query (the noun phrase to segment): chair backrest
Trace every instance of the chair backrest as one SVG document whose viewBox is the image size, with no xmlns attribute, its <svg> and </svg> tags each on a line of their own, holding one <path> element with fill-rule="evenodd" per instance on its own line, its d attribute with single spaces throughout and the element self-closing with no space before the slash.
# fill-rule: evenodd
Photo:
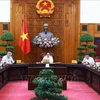
<svg viewBox="0 0 100 100">
<path fill-rule="evenodd" d="M 46 57 L 46 52 L 43 52 L 41 55 L 42 60 L 44 57 L 45 55 Z"/>
<path fill-rule="evenodd" d="M 54 53 L 50 52 L 49 52 L 52 57 L 54 57 Z"/>
<path fill-rule="evenodd" d="M 2 60 L 2 56 L 0 56 L 0 62 Z"/>
<path fill-rule="evenodd" d="M 43 60 L 44 56 L 46 56 L 47 53 L 49 53 L 53 58 L 54 56 L 54 54 L 52 52 L 43 52 L 41 55 L 41 56 Z"/>
<path fill-rule="evenodd" d="M 100 62 L 100 59 L 95 59 L 95 62 Z"/>
<path fill-rule="evenodd" d="M 96 57 L 95 58 L 95 62 L 100 62 L 100 57 L 98 56 Z"/>
</svg>

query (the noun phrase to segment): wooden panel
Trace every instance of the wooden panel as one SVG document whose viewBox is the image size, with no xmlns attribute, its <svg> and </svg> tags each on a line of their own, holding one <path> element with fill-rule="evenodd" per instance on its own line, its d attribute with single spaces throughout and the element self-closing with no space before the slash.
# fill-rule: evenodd
<svg viewBox="0 0 100 100">
<path fill-rule="evenodd" d="M 0 38 L 1 36 L 4 32 L 9 32 L 10 30 L 10 22 L 0 22 Z M 0 51 L 5 51 L 5 47 L 0 46 Z M 0 43 L 2 43 L 4 42 L 0 40 Z"/>
<path fill-rule="evenodd" d="M 94 41 L 95 44 L 98 45 L 98 48 L 95 49 L 96 53 L 97 51 L 96 56 L 100 56 L 100 36 L 99 38 L 95 38 Z"/>
<path fill-rule="evenodd" d="M 88 23 L 84 24 L 84 23 L 79 24 L 81 25 L 80 30 L 81 35 L 83 33 L 87 33 L 85 32 L 89 33 L 94 37 L 100 37 L 100 30 L 98 29 L 100 25 L 100 24 L 96 24 L 95 22 L 94 24 L 90 23 L 92 24 Z M 82 27 L 83 25 L 87 25 L 87 31 L 82 31 Z"/>
<path fill-rule="evenodd" d="M 65 15 L 67 16 L 67 20 L 68 20 L 66 24 L 66 16 L 65 19 L 64 23 L 65 21 L 64 36 L 64 43 L 66 43 L 64 46 L 64 50 L 65 60 L 64 58 L 65 62 L 70 62 L 70 64 L 72 59 L 76 59 L 76 52 L 77 54 L 76 46 L 79 45 L 79 41 L 80 33 L 78 27 L 80 26 L 79 21 L 79 10 L 78 12 L 79 6 L 79 2 L 75 2 L 74 0 L 74 2 L 68 1 L 69 2 L 65 4 Z"/>
<path fill-rule="evenodd" d="M 42 18 L 40 19 L 39 15 L 36 14 L 36 11 L 34 11 L 35 9 L 35 4 L 27 4 L 27 13 L 28 21 L 27 19 L 28 23 L 28 26 L 29 32 L 31 39 L 32 40 L 34 36 L 43 31 L 43 25 L 44 23 L 48 23 L 49 25 L 49 31 L 51 31 L 54 35 L 55 36 L 60 38 L 61 42 L 64 40 L 62 40 L 63 38 L 63 29 L 64 31 L 63 26 L 63 15 L 64 17 L 63 12 L 64 7 L 63 4 L 55 4 L 56 8 L 55 7 L 55 12 L 57 12 L 57 14 L 55 13 L 50 17 L 52 18 Z M 40 58 L 41 53 L 44 52 L 53 52 L 55 56 L 53 57 L 55 57 L 55 61 L 62 61 L 62 56 L 59 56 L 60 55 L 62 55 L 62 48 L 61 50 L 62 46 L 62 42 L 59 46 L 53 48 L 47 49 L 42 49 L 36 46 L 35 47 L 32 43 L 33 47 L 32 45 L 32 51 L 38 51 L 37 55 L 36 52 L 33 52 L 34 54 L 31 53 L 24 58 L 28 60 L 29 57 L 29 61 L 31 57 L 32 58 L 31 61 L 36 61 L 34 62 L 42 60 Z M 33 55 L 36 55 L 37 56 L 37 60 L 36 58 L 35 60 Z M 59 53 L 59 55 L 57 54 Z"/>
<path fill-rule="evenodd" d="M 96 39 L 95 38 L 100 38 L 100 31 L 99 27 L 100 29 L 100 24 L 94 23 L 95 24 L 90 23 L 92 24 L 88 23 L 85 24 L 81 23 L 81 28 L 80 26 L 81 30 L 80 28 L 81 32 L 80 31 L 81 35 L 84 33 L 89 33 L 94 37 L 94 40 Z M 100 55 L 99 50 L 100 52 L 100 43 L 96 42 L 96 41 L 91 42 L 95 44 L 95 42 L 97 46 L 98 44 L 98 48 L 94 50 L 98 53 L 94 56 L 99 56 Z M 87 25 L 87 31 L 82 31 L 82 27 L 83 25 Z"/>
<path fill-rule="evenodd" d="M 37 75 L 38 75 L 41 70 L 46 69 L 48 68 L 42 67 L 37 67 L 39 68 L 35 67 L 31 66 L 33 67 L 28 67 L 28 77 L 29 75 L 28 80 L 28 90 L 34 90 L 32 89 L 36 88 L 37 85 L 32 83 L 32 82 Z M 66 85 L 67 79 L 63 79 L 66 77 L 67 73 L 67 67 L 62 66 L 58 67 L 57 66 L 55 67 L 56 66 L 49 68 L 49 69 L 53 70 L 55 75 L 57 75 L 59 81 L 59 78 L 61 78 L 61 76 L 64 81 L 63 82 L 62 81 L 63 85 L 61 88 L 64 90 L 68 90 L 67 89 Z"/>
<path fill-rule="evenodd" d="M 55 10 L 54 14 L 52 14 L 50 18 L 40 18 L 38 14 L 36 12 L 35 6 L 37 2 L 37 0 L 11 0 L 11 14 L 10 31 L 14 34 L 15 38 L 15 42 L 14 43 L 16 48 L 15 49 L 15 60 L 20 59 L 24 62 L 34 62 L 41 61 L 41 57 L 40 56 L 42 52 L 53 52 L 54 54 L 54 61 L 57 62 L 70 63 L 72 59 L 76 59 L 76 52 L 77 54 L 76 46 L 79 45 L 80 29 L 80 24 L 79 20 L 80 10 L 79 12 L 80 6 L 80 0 L 53 0 L 53 1 L 55 5 Z M 61 44 L 53 48 L 47 49 L 43 49 L 36 46 L 31 43 L 31 51 L 28 55 L 24 55 L 20 49 L 18 45 L 19 38 L 21 30 L 22 21 L 24 16 L 24 14 L 26 14 L 28 27 L 28 31 L 31 39 L 31 42 L 35 35 L 36 35 L 40 32 L 43 31 L 43 25 L 46 21 L 49 25 L 49 31 L 53 33 L 54 35 L 55 36 L 60 38 L 61 42 Z"/>
</svg>

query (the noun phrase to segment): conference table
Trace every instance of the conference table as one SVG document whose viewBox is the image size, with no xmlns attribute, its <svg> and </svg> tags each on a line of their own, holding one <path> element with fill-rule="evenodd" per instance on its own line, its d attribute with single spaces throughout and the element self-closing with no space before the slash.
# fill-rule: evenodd
<svg viewBox="0 0 100 100">
<path fill-rule="evenodd" d="M 54 70 L 55 74 L 60 77 L 64 76 L 65 79 L 67 79 L 63 82 L 67 82 L 67 80 L 72 81 L 82 81 L 89 85 L 92 88 L 99 94 L 100 94 L 100 71 L 97 70 L 86 66 L 81 64 L 67 64 L 57 63 L 53 63 L 55 64 L 50 64 L 50 67 L 49 68 Z M 0 89 L 4 87 L 9 81 L 16 81 L 23 80 L 21 81 L 28 80 L 28 89 L 30 90 L 35 88 L 33 82 L 32 84 L 32 80 L 39 74 L 39 71 L 46 68 L 45 65 L 45 64 L 29 63 L 30 64 L 23 63 L 21 64 L 15 64 L 6 66 L 1 69 L 0 70 Z M 63 89 L 67 89 L 67 85 L 64 84 L 64 85 Z M 31 79 L 31 83 L 30 80 L 30 76 L 32 76 Z"/>
<path fill-rule="evenodd" d="M 36 65 L 30 65 L 28 68 L 28 90 L 32 90 L 38 85 L 33 84 L 33 82 L 31 82 L 35 79 L 34 78 L 38 76 L 40 71 L 44 69 L 50 69 L 54 71 L 54 74 L 58 76 L 58 80 L 56 81 L 60 81 L 64 84 L 63 85 L 61 88 L 64 90 L 67 90 L 67 83 L 66 85 L 67 81 L 67 67 L 64 66 L 66 65 L 57 64 L 53 64 L 49 66 L 51 67 L 45 67 L 45 65 L 44 64 L 40 65 L 42 64 L 38 64 L 38 68 Z"/>
</svg>

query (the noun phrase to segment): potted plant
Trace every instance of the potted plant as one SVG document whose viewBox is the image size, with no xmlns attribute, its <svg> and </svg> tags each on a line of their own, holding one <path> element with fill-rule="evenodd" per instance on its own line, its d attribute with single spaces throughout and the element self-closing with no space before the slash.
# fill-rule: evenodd
<svg viewBox="0 0 100 100">
<path fill-rule="evenodd" d="M 14 40 L 14 36 L 9 32 L 4 32 L 0 38 L 0 40 L 5 41 L 2 43 L 0 43 L 0 46 L 5 47 L 5 51 L 0 51 L 0 55 L 2 55 L 2 56 L 6 54 L 8 52 L 6 51 L 11 51 L 13 54 L 14 50 L 14 47 L 11 43 L 10 45 L 10 41 L 13 41 Z"/>
<path fill-rule="evenodd" d="M 94 48 L 97 48 L 97 45 L 91 44 L 94 40 L 91 34 L 87 33 L 85 33 L 81 35 L 80 39 L 81 45 L 76 48 L 80 51 L 77 55 L 77 59 L 81 61 L 83 60 L 84 56 L 85 51 L 86 52 L 89 52 L 90 56 L 92 56 L 96 54 L 96 51 L 95 53 Z"/>
<path fill-rule="evenodd" d="M 40 71 L 39 76 L 33 80 L 34 85 L 35 84 L 39 84 L 38 85 L 34 90 L 34 91 L 36 95 L 36 97 L 31 99 L 32 100 L 68 100 L 67 97 L 66 97 L 61 94 L 62 90 L 60 87 L 61 85 L 62 87 L 62 82 L 58 82 L 57 79 L 58 81 L 58 77 L 55 75 L 54 74 L 53 70 L 49 69 L 42 69 L 44 70 Z"/>
</svg>

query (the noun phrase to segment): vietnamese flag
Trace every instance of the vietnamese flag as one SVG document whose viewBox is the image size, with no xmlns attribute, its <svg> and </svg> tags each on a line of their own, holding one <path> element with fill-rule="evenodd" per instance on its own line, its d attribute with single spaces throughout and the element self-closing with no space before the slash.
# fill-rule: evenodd
<svg viewBox="0 0 100 100">
<path fill-rule="evenodd" d="M 22 30 L 19 42 L 19 45 L 21 49 L 24 54 L 28 54 L 30 51 L 30 41 L 27 29 L 26 21 L 25 16 L 23 22 L 22 26 Z"/>
</svg>

